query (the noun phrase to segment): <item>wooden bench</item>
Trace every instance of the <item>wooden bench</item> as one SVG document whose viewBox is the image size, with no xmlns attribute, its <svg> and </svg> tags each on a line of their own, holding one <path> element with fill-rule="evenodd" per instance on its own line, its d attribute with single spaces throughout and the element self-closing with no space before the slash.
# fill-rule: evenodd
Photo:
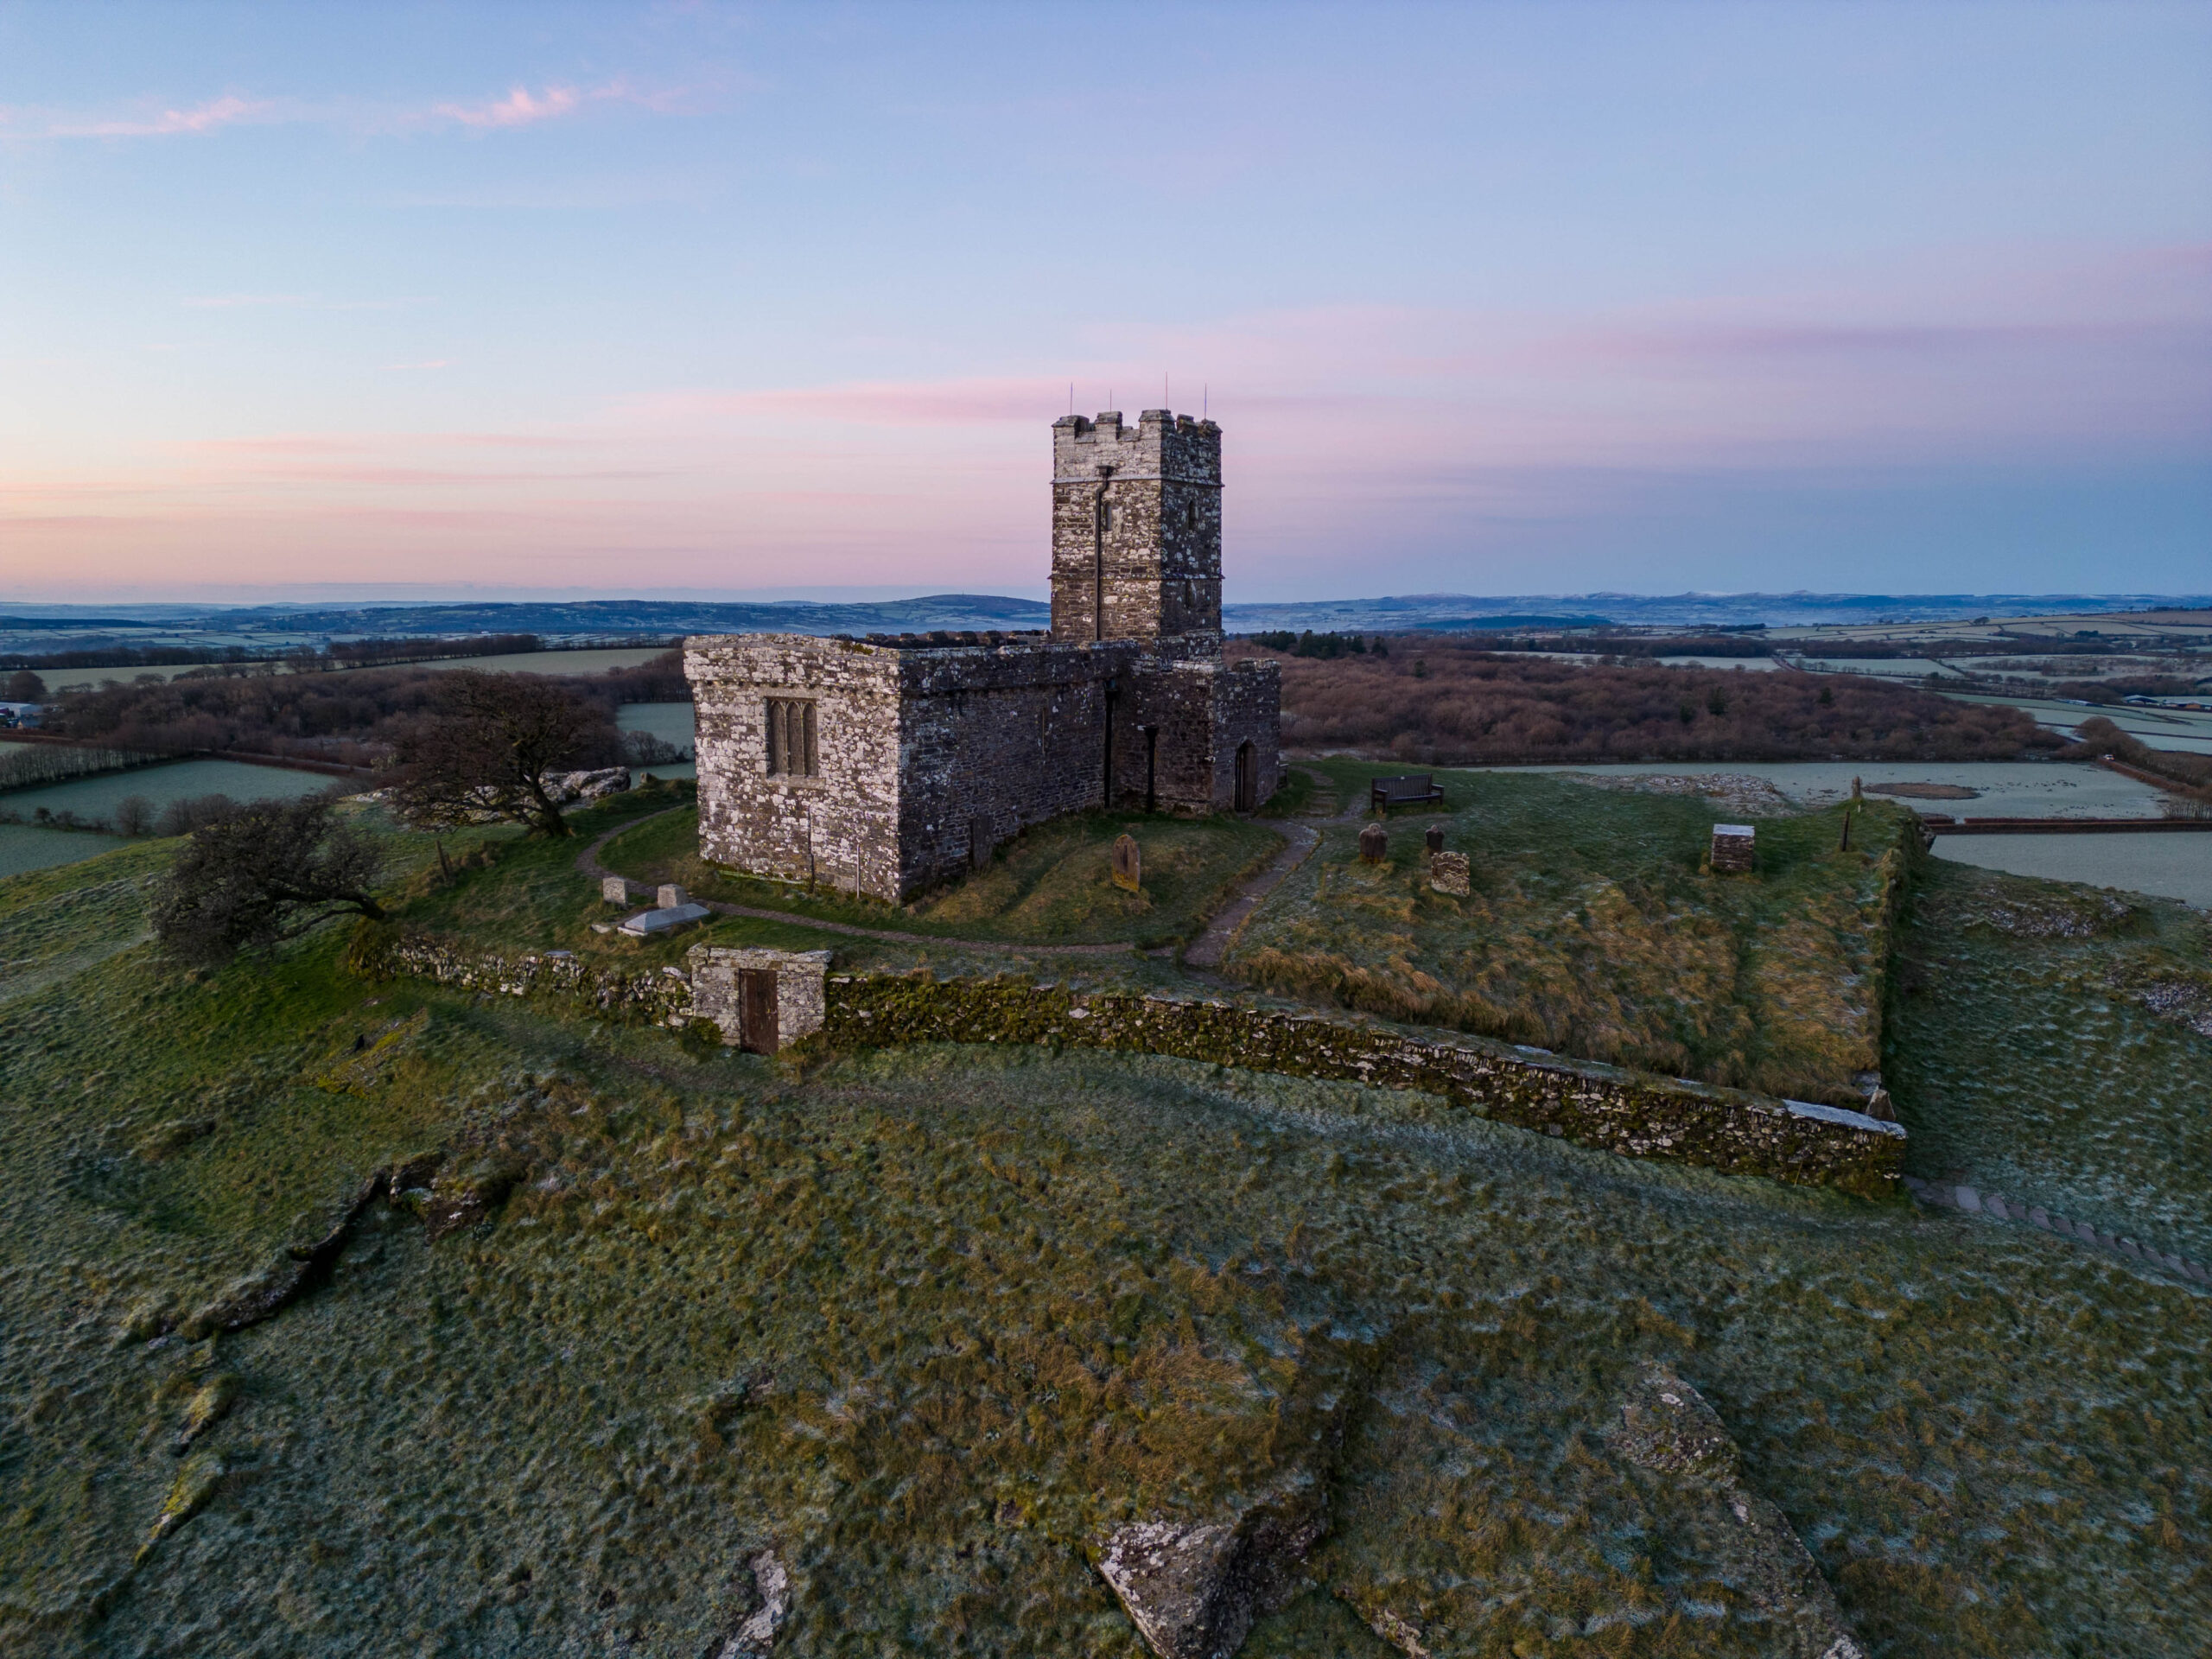
<svg viewBox="0 0 2212 1659">
<path fill-rule="evenodd" d="M 1419 773 L 1372 779 L 1370 792 L 1370 808 L 1379 814 L 1390 808 L 1403 805 L 1440 805 L 1445 799 L 1443 789 L 1433 785 L 1432 773 Z"/>
</svg>

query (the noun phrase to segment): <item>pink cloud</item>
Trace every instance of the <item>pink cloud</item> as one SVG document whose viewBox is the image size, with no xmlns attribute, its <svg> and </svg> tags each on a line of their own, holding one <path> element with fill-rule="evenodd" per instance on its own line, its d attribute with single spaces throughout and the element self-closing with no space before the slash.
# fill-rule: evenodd
<svg viewBox="0 0 2212 1659">
<path fill-rule="evenodd" d="M 512 88 L 505 99 L 493 103 L 473 105 L 449 103 L 435 105 L 435 113 L 464 125 L 479 128 L 507 128 L 524 125 L 573 112 L 582 103 L 582 96 L 574 86 L 548 86 L 541 96 L 535 96 L 519 84 Z"/>
<path fill-rule="evenodd" d="M 283 118 L 277 105 L 269 100 L 251 99 L 236 94 L 226 94 L 192 108 L 164 110 L 152 118 L 53 124 L 44 129 L 47 137 L 144 137 L 203 134 L 230 125 Z"/>
</svg>

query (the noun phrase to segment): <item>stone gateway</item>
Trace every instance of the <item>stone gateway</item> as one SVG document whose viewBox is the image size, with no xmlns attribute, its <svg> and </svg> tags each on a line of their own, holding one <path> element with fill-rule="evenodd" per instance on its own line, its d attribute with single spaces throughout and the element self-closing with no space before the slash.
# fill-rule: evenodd
<svg viewBox="0 0 2212 1659">
<path fill-rule="evenodd" d="M 1255 810 L 1281 784 L 1279 671 L 1274 664 L 1224 662 L 1221 617 L 1222 476 L 1217 423 L 1147 410 L 1131 430 L 1117 411 L 1055 422 L 1050 633 L 873 636 L 866 639 L 766 634 L 696 637 L 686 641 L 684 666 L 695 696 L 702 855 L 751 875 L 822 884 L 896 903 L 988 861 L 992 849 L 1025 827 L 1077 810 L 1114 807 L 1191 814 Z"/>
</svg>

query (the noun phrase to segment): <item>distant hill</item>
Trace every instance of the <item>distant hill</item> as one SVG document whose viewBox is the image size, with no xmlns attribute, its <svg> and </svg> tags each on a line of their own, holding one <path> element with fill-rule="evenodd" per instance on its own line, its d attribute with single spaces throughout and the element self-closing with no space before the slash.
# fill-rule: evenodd
<svg viewBox="0 0 2212 1659">
<path fill-rule="evenodd" d="M 993 595 L 941 594 L 900 601 L 847 604 L 799 601 L 742 602 L 608 601 L 379 606 L 312 610 L 271 607 L 222 613 L 219 624 L 228 630 L 294 634 L 397 635 L 530 632 L 547 637 L 770 632 L 818 634 L 948 629 L 1022 629 L 1046 626 L 1051 612 L 1044 601 Z"/>
<path fill-rule="evenodd" d="M 1687 594 L 1660 595 L 1596 594 L 1498 596 L 1438 594 L 1363 599 L 1224 606 L 1225 624 L 1234 632 L 1279 630 L 1392 632 L 1421 630 L 1472 632 L 1500 628 L 1560 628 L 1605 625 L 1707 630 L 1761 626 L 1779 626 L 1966 620 L 1976 617 L 2137 612 L 2202 603 L 2202 599 L 2130 594 L 2103 595 L 1765 594 Z"/>
</svg>

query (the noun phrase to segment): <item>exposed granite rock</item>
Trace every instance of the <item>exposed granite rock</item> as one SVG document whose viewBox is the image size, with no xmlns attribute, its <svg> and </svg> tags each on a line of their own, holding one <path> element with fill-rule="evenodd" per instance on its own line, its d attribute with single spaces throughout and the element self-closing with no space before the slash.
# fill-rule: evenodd
<svg viewBox="0 0 2212 1659">
<path fill-rule="evenodd" d="M 1713 1565 L 1774 1623 L 1777 1659 L 1865 1659 L 1864 1651 L 1845 1624 L 1833 1592 L 1788 1520 L 1777 1506 L 1749 1488 L 1741 1478 L 1740 1452 L 1719 1416 L 1695 1389 L 1669 1366 L 1650 1364 L 1628 1389 L 1615 1438 L 1616 1449 L 1631 1464 L 1707 1492 L 1732 1516 L 1735 1525 L 1720 1529 L 1724 1558 Z"/>
<path fill-rule="evenodd" d="M 713 1659 L 760 1659 L 772 1652 L 776 1634 L 789 1614 L 791 1599 L 791 1575 L 787 1566 L 772 1548 L 754 1553 L 747 1564 L 753 1586 L 745 1616 L 727 1640 L 713 1654 Z"/>
<path fill-rule="evenodd" d="M 1630 1388 L 1623 1406 L 1619 1446 L 1624 1455 L 1642 1466 L 1667 1473 L 1693 1474 L 1725 1484 L 1737 1478 L 1739 1459 L 1738 1449 L 1718 1415 L 1693 1387 L 1666 1369 L 1649 1366 Z"/>
<path fill-rule="evenodd" d="M 1223 1659 L 1240 1648 L 1254 1618 L 1251 1594 L 1238 1568 L 1244 1545 L 1239 1527 L 1232 1524 L 1150 1522 L 1126 1525 L 1109 1535 L 1097 1568 L 1149 1646 L 1163 1659 Z"/>
</svg>

